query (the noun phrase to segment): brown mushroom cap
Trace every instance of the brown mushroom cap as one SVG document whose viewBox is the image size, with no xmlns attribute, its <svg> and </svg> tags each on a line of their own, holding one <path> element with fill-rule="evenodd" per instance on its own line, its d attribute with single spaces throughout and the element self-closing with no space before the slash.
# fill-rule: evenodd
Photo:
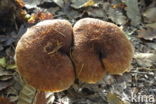
<svg viewBox="0 0 156 104">
<path fill-rule="evenodd" d="M 61 91 L 70 87 L 71 84 L 73 84 L 75 77 L 72 63 L 67 55 L 70 51 L 70 49 L 72 42 L 72 35 L 73 33 L 71 24 L 68 21 L 64 20 L 56 19 L 54 20 L 46 20 L 42 22 L 38 23 L 38 24 L 28 29 L 26 33 L 22 36 L 17 45 L 16 50 L 16 62 L 19 72 L 26 81 L 27 83 L 40 90 L 45 91 L 51 91 L 56 92 Z"/>
<path fill-rule="evenodd" d="M 132 46 L 130 42 L 122 31 L 114 24 L 97 19 L 89 18 L 85 18 L 83 19 L 82 19 L 77 22 L 76 23 L 73 28 L 74 40 L 74 44 L 73 55 L 76 66 L 76 73 L 78 78 L 82 81 L 90 83 L 94 83 L 102 79 L 105 72 L 111 74 L 121 74 L 126 71 L 129 67 L 132 59 L 133 54 L 133 50 Z"/>
</svg>

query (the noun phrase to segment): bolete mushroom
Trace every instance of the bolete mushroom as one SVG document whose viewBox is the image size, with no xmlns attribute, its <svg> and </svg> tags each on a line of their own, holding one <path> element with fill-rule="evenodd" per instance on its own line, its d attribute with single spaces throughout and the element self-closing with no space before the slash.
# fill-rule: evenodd
<svg viewBox="0 0 156 104">
<path fill-rule="evenodd" d="M 68 55 L 70 51 L 70 48 L 72 44 L 72 39 L 73 31 L 72 26 L 68 21 L 59 19 L 55 19 L 53 20 L 47 20 L 43 21 L 32 27 L 28 29 L 24 35 L 22 36 L 17 45 L 15 53 L 16 62 L 18 70 L 21 75 L 26 82 L 35 88 L 44 91 L 49 91 L 56 92 L 64 90 L 70 87 L 73 83 L 75 79 L 75 74 L 74 72 L 72 63 Z"/>
<path fill-rule="evenodd" d="M 33 104 L 52 104 L 53 103 L 55 98 L 53 94 L 54 93 L 48 92 L 46 92 L 40 91 L 36 93 L 36 96 L 34 101 Z"/>
<path fill-rule="evenodd" d="M 73 28 L 74 40 L 74 46 L 72 56 L 73 54 L 74 61 L 76 68 L 76 73 L 79 80 L 90 83 L 95 83 L 103 78 L 103 77 L 105 73 L 114 74 L 121 74 L 128 70 L 129 67 L 132 60 L 133 53 L 133 49 L 131 44 L 129 40 L 127 38 L 124 33 L 119 27 L 112 23 L 106 22 L 98 19 L 88 18 L 83 18 L 85 19 L 81 19 L 77 22 L 76 23 Z"/>
<path fill-rule="evenodd" d="M 47 104 L 48 102 L 48 98 L 46 98 L 46 96 L 45 92 L 37 92 L 35 100 L 33 103 L 38 104 Z"/>
</svg>

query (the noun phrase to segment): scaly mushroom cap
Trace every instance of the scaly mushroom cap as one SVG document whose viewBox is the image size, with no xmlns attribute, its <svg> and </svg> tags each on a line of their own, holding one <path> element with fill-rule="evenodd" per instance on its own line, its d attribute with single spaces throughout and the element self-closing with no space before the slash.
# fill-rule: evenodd
<svg viewBox="0 0 156 104">
<path fill-rule="evenodd" d="M 72 63 L 67 55 L 70 51 L 70 49 L 72 42 L 72 35 L 73 33 L 71 24 L 68 21 L 64 20 L 57 19 L 53 20 L 46 20 L 42 22 L 41 22 L 34 26 L 28 29 L 26 33 L 22 36 L 17 45 L 16 50 L 16 62 L 19 72 L 24 79 L 25 79 L 27 83 L 40 90 L 45 91 L 51 91 L 56 92 L 61 91 L 70 87 L 71 84 L 73 84 L 75 77 Z"/>
<path fill-rule="evenodd" d="M 73 58 L 76 65 L 76 73 L 78 78 L 82 81 L 90 83 L 94 83 L 102 79 L 105 72 L 111 74 L 121 74 L 126 71 L 129 67 L 132 59 L 133 54 L 133 50 L 132 46 L 130 42 L 122 31 L 114 24 L 100 20 L 91 18 L 86 18 L 82 19 L 77 22 L 76 23 L 73 28 L 74 40 Z"/>
</svg>

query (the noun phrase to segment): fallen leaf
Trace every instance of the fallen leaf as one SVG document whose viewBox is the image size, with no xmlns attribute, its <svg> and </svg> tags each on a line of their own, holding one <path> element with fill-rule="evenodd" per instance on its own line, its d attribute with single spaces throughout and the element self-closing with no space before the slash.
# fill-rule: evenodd
<svg viewBox="0 0 156 104">
<path fill-rule="evenodd" d="M 32 104 L 36 94 L 36 89 L 35 89 L 32 87 L 28 85 L 25 85 L 21 91 L 19 95 L 19 98 L 17 104 L 24 104 L 24 103 L 28 104 Z"/>
<path fill-rule="evenodd" d="M 4 48 L 3 45 L 0 44 L 0 50 L 1 52 Z M 0 57 L 1 57 L 1 56 L 0 55 Z"/>
<path fill-rule="evenodd" d="M 106 15 L 104 11 L 105 10 L 103 10 L 100 8 L 89 8 L 87 11 L 88 15 L 94 17 L 102 17 L 100 18 L 105 17 L 106 17 Z"/>
<path fill-rule="evenodd" d="M 18 96 L 10 96 L 9 98 L 11 102 L 14 102 L 18 100 Z"/>
<path fill-rule="evenodd" d="M 79 17 L 82 17 L 80 16 L 84 13 L 80 14 L 80 12 L 72 8 L 64 12 L 65 16 L 66 14 L 69 20 L 75 19 Z"/>
<path fill-rule="evenodd" d="M 0 81 L 7 81 L 12 79 L 13 78 L 11 74 L 10 76 L 8 75 L 6 76 L 2 76 L 0 77 Z"/>
<path fill-rule="evenodd" d="M 3 82 L 4 81 L 1 82 L 0 80 L 0 91 L 1 91 L 7 88 L 13 84 L 14 83 L 9 81 Z"/>
<path fill-rule="evenodd" d="M 0 58 L 0 66 L 5 67 L 7 65 L 6 60 L 6 59 L 7 58 L 4 57 Z"/>
<path fill-rule="evenodd" d="M 62 8 L 63 6 L 64 8 L 64 0 L 53 0 L 58 6 Z"/>
<path fill-rule="evenodd" d="M 136 60 L 139 66 L 147 68 L 149 68 L 155 64 L 156 66 L 156 54 L 152 53 L 136 53 L 134 56 L 134 57 Z"/>
<path fill-rule="evenodd" d="M 127 5 L 127 7 L 125 9 L 128 17 L 131 21 L 131 24 L 134 26 L 136 26 L 140 24 L 141 22 L 141 17 L 140 12 L 138 6 L 138 0 L 123 0 L 121 1 Z"/>
<path fill-rule="evenodd" d="M 23 8 L 25 5 L 24 1 L 22 0 L 15 0 L 16 4 L 19 8 Z"/>
<path fill-rule="evenodd" d="M 18 67 L 14 64 L 10 64 L 6 66 L 6 69 L 16 69 Z"/>
<path fill-rule="evenodd" d="M 156 21 L 155 23 L 147 24 L 144 26 L 149 27 L 155 29 L 156 29 Z"/>
<path fill-rule="evenodd" d="M 128 7 L 123 3 L 116 3 L 118 4 L 113 4 L 111 5 L 113 9 L 114 8 L 118 8 L 122 9 L 126 7 Z"/>
<path fill-rule="evenodd" d="M 94 2 L 94 0 L 72 0 L 71 3 L 72 3 L 71 6 L 72 7 L 76 9 L 81 9 L 79 8 L 92 6 L 97 3 Z"/>
<path fill-rule="evenodd" d="M 4 98 L 2 95 L 0 98 L 0 104 L 12 104 L 9 100 L 8 98 Z"/>
<path fill-rule="evenodd" d="M 12 75 L 12 73 L 8 71 L 4 70 L 0 70 L 0 77 L 3 76 L 8 76 Z"/>
<path fill-rule="evenodd" d="M 82 5 L 88 1 L 89 0 L 71 0 L 71 7 L 75 8 L 76 9 L 77 9 L 81 8 L 81 4 Z"/>
<path fill-rule="evenodd" d="M 38 12 L 33 14 L 32 14 L 28 20 L 28 23 L 33 24 L 43 20 L 52 19 L 53 17 L 53 15 L 51 13 L 47 12 Z"/>
<path fill-rule="evenodd" d="M 156 50 L 156 43 L 152 42 L 154 43 L 146 43 L 148 47 L 152 48 L 152 49 Z"/>
<path fill-rule="evenodd" d="M 88 0 L 87 2 L 80 6 L 81 7 L 85 7 L 92 6 L 96 3 L 92 0 Z"/>
<path fill-rule="evenodd" d="M 108 11 L 108 16 L 111 20 L 117 24 L 122 25 L 126 24 L 127 23 L 127 19 L 123 14 L 123 12 L 118 10 L 118 9 L 109 8 Z"/>
<path fill-rule="evenodd" d="M 55 13 L 61 9 L 58 7 L 52 7 L 54 8 L 49 8 L 48 11 L 53 14 L 57 14 Z"/>
<path fill-rule="evenodd" d="M 40 4 L 41 2 L 41 0 L 24 0 L 25 4 L 25 7 L 28 8 L 33 8 Z"/>
<path fill-rule="evenodd" d="M 153 41 L 151 40 L 156 39 L 156 29 L 150 28 L 151 27 L 146 27 L 146 29 L 142 29 L 137 31 L 138 33 L 138 37 L 141 38 L 146 39 L 144 40 L 149 40 Z"/>
</svg>

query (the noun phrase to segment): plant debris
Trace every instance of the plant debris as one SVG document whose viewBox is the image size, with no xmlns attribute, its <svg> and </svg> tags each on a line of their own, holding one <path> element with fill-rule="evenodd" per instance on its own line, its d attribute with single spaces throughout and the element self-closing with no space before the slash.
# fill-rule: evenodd
<svg viewBox="0 0 156 104">
<path fill-rule="evenodd" d="M 132 64 L 131 71 L 123 74 L 122 76 L 108 75 L 101 81 L 96 84 L 88 84 L 77 81 L 71 88 L 65 91 L 57 93 L 45 92 L 45 97 L 49 99 L 47 104 L 150 104 L 155 104 L 156 102 L 132 102 L 132 94 L 137 96 L 142 95 L 148 96 L 149 95 L 156 97 L 156 43 L 156 0 L 22 0 L 0 0 L 0 66 L 0 96 L 7 97 L 11 101 L 17 104 L 26 104 L 24 103 L 20 103 L 22 98 L 31 104 L 37 93 L 35 89 L 28 90 L 25 83 L 22 78 L 18 75 L 14 59 L 14 55 L 15 49 L 17 42 L 23 33 L 30 27 L 40 21 L 48 19 L 53 19 L 57 18 L 62 19 L 67 19 L 73 24 L 78 20 L 85 17 L 90 17 L 102 19 L 102 20 L 114 23 L 120 27 L 126 33 L 125 35 L 131 40 L 133 44 L 135 49 L 135 53 Z M 58 50 L 61 46 L 56 48 L 52 53 Z M 30 97 L 24 97 L 25 95 Z"/>
</svg>

